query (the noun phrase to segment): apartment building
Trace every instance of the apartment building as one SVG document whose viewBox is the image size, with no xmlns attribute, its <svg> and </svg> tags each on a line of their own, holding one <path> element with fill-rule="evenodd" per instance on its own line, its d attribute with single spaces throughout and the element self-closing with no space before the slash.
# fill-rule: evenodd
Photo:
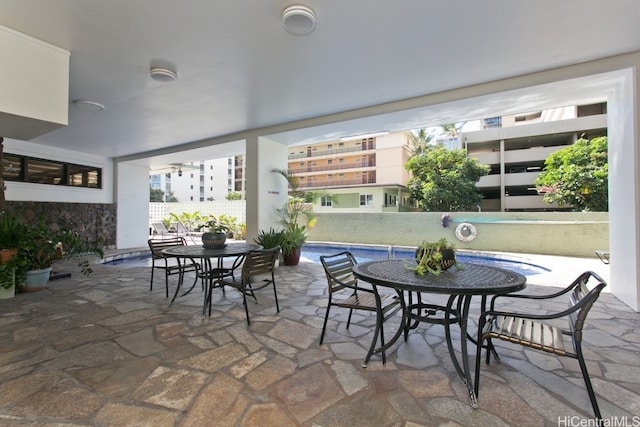
<svg viewBox="0 0 640 427">
<path fill-rule="evenodd" d="M 387 212 L 411 210 L 410 195 L 406 185 L 410 177 L 404 166 L 410 156 L 410 132 L 399 132 L 365 135 L 312 145 L 289 148 L 288 171 L 298 178 L 300 190 L 325 193 L 314 206 L 315 212 L 326 212 L 338 209 L 342 212 L 357 212 L 365 209 L 369 212 Z"/>
<path fill-rule="evenodd" d="M 483 164 L 491 165 L 491 173 L 481 178 L 477 186 L 485 196 L 479 208 L 485 211 L 529 211 L 562 210 L 559 206 L 546 204 L 542 200 L 543 196 L 537 193 L 534 184 L 536 178 L 543 168 L 546 158 L 554 152 L 569 146 L 583 136 L 588 139 L 607 135 L 607 119 L 606 102 L 586 105 L 570 106 L 509 116 L 496 117 L 484 120 L 484 130 L 460 133 L 460 140 L 470 156 L 477 158 Z"/>
<path fill-rule="evenodd" d="M 225 200 L 227 194 L 234 190 L 234 157 L 215 159 L 173 165 L 171 169 L 163 172 L 150 175 L 150 187 L 163 190 L 166 197 L 172 193 L 181 202 L 193 201 L 197 202 Z"/>
</svg>

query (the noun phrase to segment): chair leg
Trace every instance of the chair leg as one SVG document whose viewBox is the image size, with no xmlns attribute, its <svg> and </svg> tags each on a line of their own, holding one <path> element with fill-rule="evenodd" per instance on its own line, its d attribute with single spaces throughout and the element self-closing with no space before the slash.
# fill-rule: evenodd
<svg viewBox="0 0 640 427">
<path fill-rule="evenodd" d="M 319 344 L 322 345 L 328 319 L 331 305 L 330 300 L 329 303 L 327 306 L 322 330 Z"/>
<path fill-rule="evenodd" d="M 368 363 L 375 350 L 375 348 L 383 321 L 380 314 L 376 316 L 376 326 L 374 330 L 374 334 L 373 338 L 372 343 L 363 363 L 361 367 L 366 368 L 368 365 Z M 383 353 L 383 359 L 385 357 Z"/>
<path fill-rule="evenodd" d="M 577 356 L 582 373 L 583 377 L 587 390 L 592 406 L 595 415 L 598 421 L 602 419 L 602 418 L 596 398 L 589 375 L 587 368 L 586 363 L 583 356 L 580 342 L 576 342 L 576 350 Z"/>
<path fill-rule="evenodd" d="M 279 306 L 275 281 L 274 274 L 272 271 L 272 276 L 271 283 L 273 287 L 274 292 L 274 296 L 277 310 L 277 313 L 279 313 Z"/>
<path fill-rule="evenodd" d="M 248 306 L 246 298 L 246 291 L 244 287 L 244 285 L 241 290 L 242 291 L 243 299 L 243 305 L 244 305 L 247 322 L 247 323 L 250 327 L 250 320 Z M 252 293 L 253 295 L 253 291 L 251 291 Z M 254 297 L 255 299 L 255 294 Z"/>
<path fill-rule="evenodd" d="M 350 309 L 349 312 L 348 320 L 347 322 L 346 329 L 348 329 L 350 325 L 350 322 L 352 317 L 353 309 Z"/>
</svg>

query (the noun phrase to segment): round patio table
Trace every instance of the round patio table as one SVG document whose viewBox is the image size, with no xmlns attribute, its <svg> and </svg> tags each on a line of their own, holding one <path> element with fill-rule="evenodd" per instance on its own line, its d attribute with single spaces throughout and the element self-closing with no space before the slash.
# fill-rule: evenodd
<svg viewBox="0 0 640 427">
<path fill-rule="evenodd" d="M 418 275 L 410 269 L 416 265 L 415 261 L 405 260 L 385 260 L 367 262 L 355 265 L 353 269 L 354 275 L 360 279 L 377 285 L 394 289 L 399 295 L 403 308 L 404 320 L 400 326 L 409 325 L 409 319 L 443 324 L 450 357 L 456 370 L 467 386 L 472 407 L 477 409 L 477 401 L 472 382 L 467 347 L 467 325 L 470 303 L 473 296 L 482 296 L 481 311 L 485 310 L 486 296 L 514 292 L 524 289 L 526 285 L 526 277 L 518 273 L 506 269 L 476 264 L 459 264 L 437 275 L 432 274 Z M 447 306 L 442 307 L 445 319 L 432 321 L 427 317 L 420 314 L 423 305 L 407 305 L 404 299 L 404 291 L 422 293 L 432 293 L 449 295 Z M 450 327 L 452 323 L 457 323 L 461 331 L 461 366 L 452 343 Z M 399 337 L 401 333 L 396 333 L 393 340 L 385 345 L 380 351 L 390 347 Z M 457 309 L 452 308 L 457 300 Z"/>
<path fill-rule="evenodd" d="M 201 245 L 176 246 L 165 249 L 161 252 L 165 255 L 177 258 L 178 264 L 180 266 L 180 259 L 200 259 L 201 271 L 197 273 L 202 279 L 208 279 L 210 282 L 206 292 L 203 306 L 203 316 L 206 312 L 207 302 L 213 287 L 215 281 L 221 278 L 225 273 L 225 269 L 223 263 L 225 257 L 242 257 L 236 262 L 234 262 L 234 268 L 238 266 L 246 254 L 252 251 L 261 249 L 260 245 L 237 242 L 239 243 L 229 243 L 221 248 L 205 248 Z M 178 294 L 182 284 L 182 276 L 181 274 L 177 287 L 171 303 L 175 300 Z M 216 267 L 212 267 L 212 258 L 217 260 Z M 192 290 L 195 284 L 188 290 L 183 295 L 187 294 Z"/>
</svg>

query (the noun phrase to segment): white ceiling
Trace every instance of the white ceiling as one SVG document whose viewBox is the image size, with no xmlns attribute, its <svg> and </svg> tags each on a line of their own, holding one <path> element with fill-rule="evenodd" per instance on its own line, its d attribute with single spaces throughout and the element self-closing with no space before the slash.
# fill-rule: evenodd
<svg viewBox="0 0 640 427">
<path fill-rule="evenodd" d="M 71 51 L 69 100 L 83 99 L 101 103 L 107 108 L 101 112 L 81 111 L 69 103 L 69 126 L 35 138 L 32 142 L 110 157 L 152 155 L 175 146 L 198 147 L 236 139 L 248 130 L 266 128 L 277 129 L 281 125 L 497 80 L 629 52 L 640 51 L 639 0 L 341 0 L 306 0 L 299 2 L 316 10 L 317 29 L 304 37 L 291 34 L 282 27 L 281 11 L 296 0 L 0 0 L 0 24 Z M 316 126 L 294 132 L 274 132 L 272 137 L 292 145 L 304 141 L 320 141 L 360 132 L 417 128 L 495 114 L 498 107 L 514 105 L 504 100 L 486 99 L 432 106 L 360 120 Z M 544 95 L 546 104 L 594 96 L 583 82 L 578 85 L 559 85 Z M 158 83 L 148 76 L 152 64 L 166 64 L 176 68 L 179 80 L 171 83 Z M 242 144 L 221 144 L 215 152 L 224 156 L 242 150 Z M 187 156 L 202 156 L 202 150 L 195 150 Z M 527 99 L 542 99 L 540 93 Z"/>
</svg>

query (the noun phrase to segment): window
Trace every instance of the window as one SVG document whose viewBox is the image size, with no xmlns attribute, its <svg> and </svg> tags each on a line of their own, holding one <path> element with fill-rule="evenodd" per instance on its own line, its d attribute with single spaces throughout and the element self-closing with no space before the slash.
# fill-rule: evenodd
<svg viewBox="0 0 640 427">
<path fill-rule="evenodd" d="M 194 174 L 192 172 L 190 175 L 190 178 L 194 178 Z"/>
<path fill-rule="evenodd" d="M 332 207 L 332 198 L 329 196 L 322 196 L 321 199 L 321 206 L 326 207 Z"/>
<path fill-rule="evenodd" d="M 59 185 L 90 188 L 102 188 L 101 178 L 102 176 L 102 169 L 97 167 L 67 163 L 5 153 L 3 156 L 3 168 L 2 173 L 3 179 L 7 181 L 24 182 L 39 184 Z"/>
<path fill-rule="evenodd" d="M 193 185 L 190 185 L 190 189 L 193 190 L 194 189 Z"/>
<path fill-rule="evenodd" d="M 373 195 L 371 194 L 361 194 L 360 197 L 360 206 L 373 206 Z"/>
<path fill-rule="evenodd" d="M 328 165 L 330 165 L 334 162 L 333 161 L 332 159 L 328 159 L 327 162 Z"/>
</svg>

